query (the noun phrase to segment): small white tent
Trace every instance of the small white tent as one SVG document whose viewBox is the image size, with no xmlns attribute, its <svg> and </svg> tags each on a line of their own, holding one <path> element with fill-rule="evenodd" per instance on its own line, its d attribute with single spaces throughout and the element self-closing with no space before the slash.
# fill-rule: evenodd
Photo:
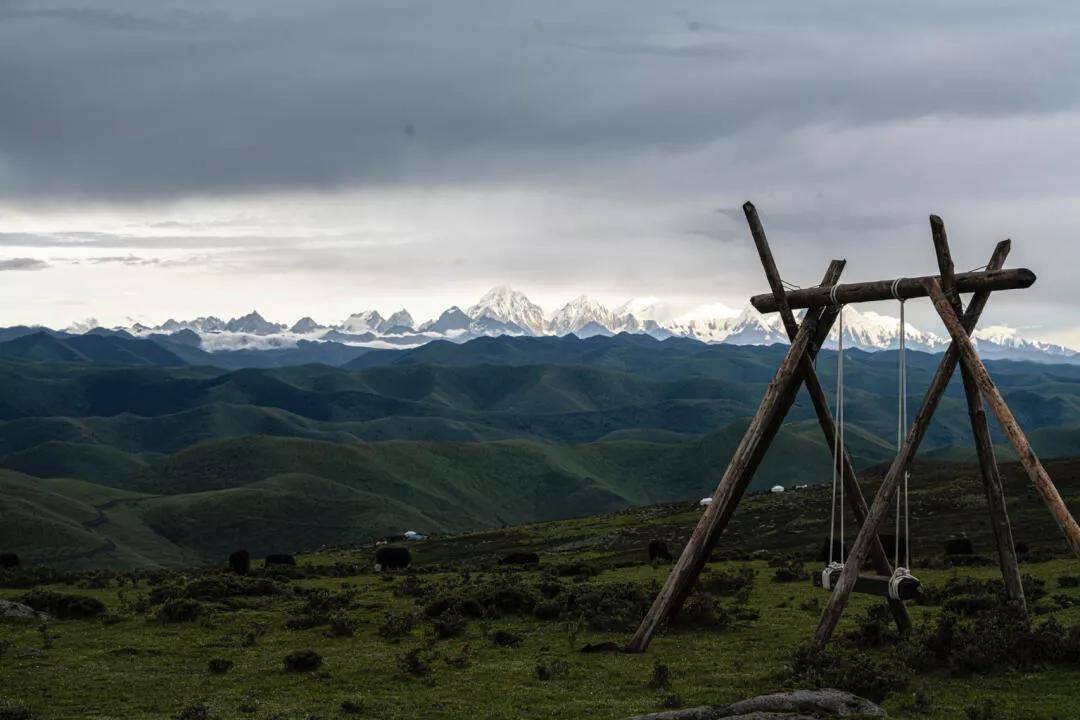
<svg viewBox="0 0 1080 720">
<path fill-rule="evenodd" d="M 771 488 L 771 492 L 776 494 L 781 493 L 785 491 L 783 486 L 779 485 L 776 485 Z"/>
</svg>

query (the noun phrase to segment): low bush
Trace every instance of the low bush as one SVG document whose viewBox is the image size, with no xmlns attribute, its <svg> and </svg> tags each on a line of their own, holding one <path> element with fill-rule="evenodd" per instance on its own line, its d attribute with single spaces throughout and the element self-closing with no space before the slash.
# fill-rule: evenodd
<svg viewBox="0 0 1080 720">
<path fill-rule="evenodd" d="M 212 674 L 218 675 L 227 673 L 234 665 L 233 661 L 221 658 L 213 658 L 208 663 L 208 672 Z"/>
<path fill-rule="evenodd" d="M 519 635 L 510 631 L 502 629 L 497 629 L 489 635 L 489 641 L 494 647 L 511 648 L 516 648 L 520 646 L 523 638 Z"/>
<path fill-rule="evenodd" d="M 415 614 L 410 612 L 405 612 L 401 613 L 392 613 L 386 616 L 378 629 L 378 634 L 384 639 L 394 641 L 401 639 L 410 633 L 415 624 Z"/>
<path fill-rule="evenodd" d="M 171 599 L 165 602 L 158 611 L 157 616 L 162 622 L 171 623 L 192 622 L 196 620 L 203 614 L 204 608 L 203 604 L 196 600 L 179 598 L 181 599 Z"/>
<path fill-rule="evenodd" d="M 356 621 L 343 613 L 336 613 L 329 618 L 329 626 L 325 634 L 329 638 L 339 637 L 353 637 L 357 626 Z"/>
<path fill-rule="evenodd" d="M 791 677 L 800 684 L 817 688 L 836 688 L 845 690 L 880 703 L 890 694 L 905 689 L 914 673 L 900 657 L 903 653 L 874 654 L 841 642 L 832 642 L 824 650 L 814 651 L 807 647 L 800 648 L 794 655 L 791 664 Z"/>
<path fill-rule="evenodd" d="M 72 594 L 68 594 L 42 589 L 36 589 L 20 597 L 21 602 L 38 611 L 45 612 L 55 618 L 64 620 L 71 619 L 86 619 L 98 617 L 106 612 L 106 608 L 100 600 L 92 597 Z"/>
<path fill-rule="evenodd" d="M 12 700 L 0 698 L 0 720 L 32 720 L 33 715 L 29 709 L 25 706 Z"/>
<path fill-rule="evenodd" d="M 285 656 L 283 663 L 285 672 L 293 673 L 313 671 L 322 666 L 322 658 L 320 654 L 313 650 L 309 649 L 294 651 Z"/>
</svg>

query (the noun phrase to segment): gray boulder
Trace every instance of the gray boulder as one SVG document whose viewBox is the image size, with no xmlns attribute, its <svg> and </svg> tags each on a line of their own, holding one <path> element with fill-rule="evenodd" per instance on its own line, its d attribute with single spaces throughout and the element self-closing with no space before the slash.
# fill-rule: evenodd
<svg viewBox="0 0 1080 720">
<path fill-rule="evenodd" d="M 811 720 L 824 717 L 842 717 L 858 715 L 874 717 L 884 717 L 888 714 L 882 707 L 868 700 L 844 691 L 832 689 L 802 690 L 764 695 L 722 706 L 702 707 L 637 716 L 628 720 Z"/>
<path fill-rule="evenodd" d="M 39 612 L 24 604 L 12 601 L 0 600 L 0 621 L 25 622 L 39 622 L 49 620 L 49 615 L 43 612 Z"/>
</svg>

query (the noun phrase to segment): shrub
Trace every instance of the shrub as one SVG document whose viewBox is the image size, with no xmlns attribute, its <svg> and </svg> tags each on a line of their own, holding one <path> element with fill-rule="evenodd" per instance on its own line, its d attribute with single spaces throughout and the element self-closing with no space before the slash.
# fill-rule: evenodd
<svg viewBox="0 0 1080 720">
<path fill-rule="evenodd" d="M 217 717 L 205 703 L 198 703 L 187 706 L 174 716 L 176 720 L 216 720 Z"/>
<path fill-rule="evenodd" d="M 412 613 L 393 613 L 386 616 L 386 617 L 378 629 L 378 634 L 383 638 L 387 640 L 397 640 L 409 634 L 413 628 L 415 623 L 415 615 Z"/>
<path fill-rule="evenodd" d="M 845 635 L 845 639 L 860 648 L 875 648 L 885 646 L 895 646 L 899 641 L 899 634 L 894 630 L 892 616 L 889 606 L 885 604 L 875 604 L 867 608 L 866 612 L 856 617 L 856 627 Z"/>
<path fill-rule="evenodd" d="M 654 663 L 650 679 L 648 682 L 649 687 L 656 689 L 660 689 L 667 688 L 670 683 L 671 675 L 669 667 L 661 662 L 657 659 Z"/>
<path fill-rule="evenodd" d="M 291 673 L 312 671 L 318 669 L 322 664 L 322 660 L 321 655 L 314 651 L 309 649 L 292 651 L 284 659 L 284 670 Z"/>
<path fill-rule="evenodd" d="M 450 611 L 432 619 L 431 626 L 433 635 L 438 639 L 446 639 L 459 636 L 463 634 L 467 627 L 467 622 L 466 618 L 456 611 Z"/>
<path fill-rule="evenodd" d="M 361 714 L 364 708 L 364 704 L 361 697 L 356 697 L 344 700 L 340 704 L 340 709 L 343 714 L 348 714 L 352 715 Z"/>
<path fill-rule="evenodd" d="M 711 572 L 699 580 L 699 586 L 701 591 L 723 597 L 732 597 L 743 601 L 748 600 L 754 584 L 756 572 L 753 568 L 744 567 L 735 572 Z"/>
<path fill-rule="evenodd" d="M 329 620 L 329 627 L 324 635 L 331 638 L 338 637 L 352 637 L 354 636 L 357 623 L 350 617 L 342 613 L 338 613 L 331 616 Z"/>
<path fill-rule="evenodd" d="M 880 703 L 892 692 L 903 690 L 910 681 L 913 672 L 900 658 L 900 652 L 880 657 L 840 642 L 833 642 L 823 650 L 815 651 L 805 646 L 795 651 L 791 664 L 792 677 L 799 683 L 818 688 L 839 688 Z"/>
<path fill-rule="evenodd" d="M 965 720 L 996 720 L 999 716 L 993 701 L 988 698 L 981 703 L 969 706 L 965 708 L 964 715 Z"/>
<path fill-rule="evenodd" d="M 520 646 L 523 638 L 519 635 L 510 631 L 502 629 L 497 629 L 489 635 L 489 640 L 492 645 L 496 647 L 512 648 L 516 648 Z"/>
<path fill-rule="evenodd" d="M 0 698 L 0 720 L 32 720 L 32 713 L 28 708 L 21 704 L 11 700 Z"/>
<path fill-rule="evenodd" d="M 425 677 L 431 674 L 430 662 L 434 659 L 432 655 L 422 653 L 421 648 L 414 648 L 398 656 L 397 664 L 402 673 L 408 675 L 415 677 Z"/>
<path fill-rule="evenodd" d="M 159 610 L 157 616 L 160 621 L 169 623 L 192 622 L 199 618 L 203 611 L 203 607 L 202 603 L 196 600 L 188 599 L 169 599 Z"/>
<path fill-rule="evenodd" d="M 213 658 L 208 663 L 208 671 L 212 674 L 218 675 L 227 673 L 234 665 L 233 661 L 221 658 Z"/>
<path fill-rule="evenodd" d="M 1059 576 L 1057 580 L 1060 588 L 1071 588 L 1080 587 L 1080 576 L 1076 575 L 1069 575 L 1068 574 Z"/>
<path fill-rule="evenodd" d="M 93 618 L 105 613 L 106 609 L 103 603 L 98 599 L 86 596 L 61 593 L 43 589 L 36 589 L 22 596 L 21 601 L 35 610 L 46 613 L 58 619 L 84 619 Z"/>
<path fill-rule="evenodd" d="M 534 673 L 538 680 L 545 682 L 551 681 L 557 677 L 561 677 L 567 675 L 569 669 L 565 661 L 556 658 L 549 661 L 537 663 L 534 668 Z"/>
</svg>

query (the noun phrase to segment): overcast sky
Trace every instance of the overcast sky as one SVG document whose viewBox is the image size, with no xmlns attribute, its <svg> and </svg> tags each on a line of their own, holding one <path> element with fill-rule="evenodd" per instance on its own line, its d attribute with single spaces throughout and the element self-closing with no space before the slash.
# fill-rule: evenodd
<svg viewBox="0 0 1080 720">
<path fill-rule="evenodd" d="M 510 283 L 549 310 L 583 291 L 613 305 L 632 296 L 657 296 L 682 306 L 720 302 L 737 308 L 766 287 L 738 206 L 749 198 L 758 205 L 785 278 L 797 284 L 817 283 L 830 257 L 848 258 L 847 280 L 926 274 L 935 268 L 926 215 L 944 216 L 959 270 L 982 266 L 998 239 L 1015 239 L 1010 265 L 1031 267 L 1040 277 L 1034 288 L 993 297 L 985 322 L 1023 327 L 1029 336 L 1080 344 L 1077 230 L 1080 226 L 1080 9 L 1076 3 L 618 2 L 288 2 L 216 0 L 173 7 L 154 2 L 0 2 L 0 324 L 39 323 L 61 326 L 92 315 L 107 324 L 212 314 L 229 317 L 257 308 L 273 320 L 339 321 L 352 311 L 408 307 L 420 321 L 451 304 L 466 306 L 492 285 Z M 911 309 L 915 322 L 941 332 L 923 304 Z"/>
</svg>

